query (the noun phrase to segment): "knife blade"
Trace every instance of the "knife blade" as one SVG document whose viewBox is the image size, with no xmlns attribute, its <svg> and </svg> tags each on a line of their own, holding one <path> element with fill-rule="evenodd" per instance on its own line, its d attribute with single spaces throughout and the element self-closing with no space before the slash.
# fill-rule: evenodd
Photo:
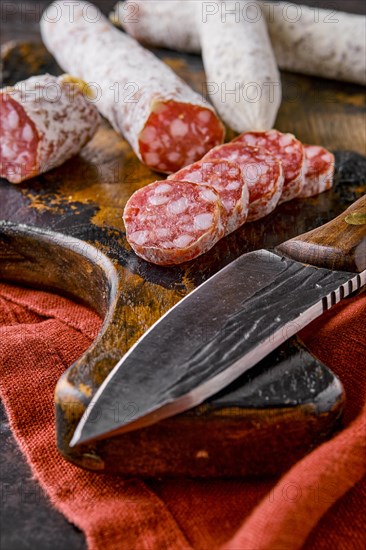
<svg viewBox="0 0 366 550">
<path fill-rule="evenodd" d="M 260 250 L 244 254 L 217 273 L 184 298 L 157 321 L 130 349 L 108 375 L 89 404 L 74 433 L 70 446 L 108 437 L 143 427 L 196 406 L 228 385 L 285 341 L 339 301 L 366 285 L 366 194 L 335 220 L 321 227 L 282 244 L 274 251 Z"/>
</svg>

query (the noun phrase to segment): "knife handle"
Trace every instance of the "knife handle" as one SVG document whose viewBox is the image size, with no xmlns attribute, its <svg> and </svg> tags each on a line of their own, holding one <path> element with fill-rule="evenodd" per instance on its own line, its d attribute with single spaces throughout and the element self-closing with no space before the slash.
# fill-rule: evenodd
<svg viewBox="0 0 366 550">
<path fill-rule="evenodd" d="M 339 271 L 360 272 L 366 269 L 366 194 L 354 203 L 345 211 L 333 220 L 315 229 L 287 241 L 276 247 L 276 251 L 285 256 L 307 264 Z"/>
</svg>

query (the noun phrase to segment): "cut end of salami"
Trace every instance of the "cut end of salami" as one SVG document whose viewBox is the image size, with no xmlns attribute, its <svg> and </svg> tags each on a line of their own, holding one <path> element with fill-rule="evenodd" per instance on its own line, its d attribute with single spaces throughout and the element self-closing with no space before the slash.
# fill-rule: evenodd
<svg viewBox="0 0 366 550">
<path fill-rule="evenodd" d="M 298 198 L 305 198 L 317 195 L 330 189 L 333 183 L 334 169 L 334 164 L 335 162 L 334 155 L 321 146 L 313 145 L 304 145 L 306 164 L 305 184 Z"/>
<path fill-rule="evenodd" d="M 223 142 L 224 136 L 224 127 L 213 110 L 195 104 L 172 101 L 155 101 L 150 115 L 143 129 L 139 135 L 139 148 L 142 161 L 153 170 L 164 173 L 170 174 L 199 159 L 213 147 Z"/>
<path fill-rule="evenodd" d="M 169 177 L 168 180 L 175 180 L 186 181 L 198 184 L 203 184 L 214 188 L 217 192 L 219 196 L 227 215 L 227 221 L 225 235 L 227 235 L 240 227 L 245 223 L 248 214 L 249 196 L 248 186 L 243 176 L 240 166 L 227 160 L 217 160 L 216 159 L 197 162 L 182 169 Z"/>
<path fill-rule="evenodd" d="M 249 190 L 249 202 L 248 221 L 254 221 L 264 217 L 273 211 L 276 207 L 282 194 L 284 180 L 281 162 L 272 154 L 268 151 L 262 148 L 247 145 L 241 142 L 232 142 L 218 146 L 207 153 L 203 160 L 207 162 L 216 159 L 226 159 L 227 161 L 234 162 L 239 165 Z"/>
<path fill-rule="evenodd" d="M 13 183 L 18 183 L 37 174 L 37 151 L 39 139 L 36 128 L 33 122 L 26 113 L 23 107 L 4 92 L 0 94 L 0 176 Z"/>
<path fill-rule="evenodd" d="M 170 265 L 179 264 L 193 259 L 207 251 L 224 235 L 226 219 L 224 210 L 218 195 L 212 188 L 202 185 L 179 181 L 157 181 L 135 192 L 126 204 L 123 217 L 126 229 L 127 240 L 137 255 L 150 262 L 160 265 Z"/>
<path fill-rule="evenodd" d="M 11 87 L 0 90 L 0 130 L 1 140 L 0 175 L 13 183 L 19 183 L 58 166 L 79 152 L 82 148 L 94 135 L 99 125 L 99 117 L 97 109 L 87 98 L 81 89 L 82 83 L 67 75 L 59 77 L 46 74 L 32 77 Z"/>
<path fill-rule="evenodd" d="M 274 155 L 282 164 L 284 176 L 284 183 L 280 203 L 288 201 L 300 196 L 301 191 L 305 183 L 305 168 L 306 170 L 304 149 L 302 143 L 289 133 L 284 134 L 273 129 L 266 132 L 247 132 L 242 134 L 233 140 L 234 143 L 244 143 L 251 146 L 264 148 Z"/>
</svg>

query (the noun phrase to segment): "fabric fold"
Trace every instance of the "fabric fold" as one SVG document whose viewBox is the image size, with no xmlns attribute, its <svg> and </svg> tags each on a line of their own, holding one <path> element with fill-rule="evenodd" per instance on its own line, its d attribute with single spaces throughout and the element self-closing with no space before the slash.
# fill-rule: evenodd
<svg viewBox="0 0 366 550">
<path fill-rule="evenodd" d="M 362 550 L 366 543 L 363 530 L 362 511 L 366 490 L 365 476 L 366 466 L 365 427 L 366 411 L 366 296 L 362 295 L 344 301 L 304 330 L 301 336 L 310 349 L 339 376 L 346 390 L 347 401 L 344 417 L 344 428 L 293 466 L 282 478 L 269 480 L 157 480 L 146 482 L 139 479 L 127 479 L 84 471 L 69 463 L 59 454 L 56 447 L 53 399 L 54 388 L 59 377 L 91 344 L 101 327 L 101 319 L 86 307 L 50 293 L 0 283 L 0 391 L 14 435 L 35 476 L 52 503 L 71 522 L 84 531 L 89 550 L 121 550 L 212 550 L 220 547 L 224 550 L 279 550 L 343 548 L 347 550 Z"/>
</svg>

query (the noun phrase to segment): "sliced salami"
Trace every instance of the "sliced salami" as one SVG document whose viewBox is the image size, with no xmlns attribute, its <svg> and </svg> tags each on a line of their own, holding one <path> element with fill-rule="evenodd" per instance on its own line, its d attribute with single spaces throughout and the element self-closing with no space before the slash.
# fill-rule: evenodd
<svg viewBox="0 0 366 550">
<path fill-rule="evenodd" d="M 164 63 L 129 36 L 115 28 L 94 5 L 82 1 L 70 2 L 57 1 L 47 7 L 41 21 L 41 31 L 44 42 L 61 67 L 74 75 L 92 83 L 98 94 L 95 104 L 103 116 L 107 118 L 115 130 L 125 137 L 141 161 L 152 169 L 164 173 L 171 173 L 201 158 L 205 152 L 223 141 L 224 129 L 213 108 L 200 95 L 195 92 Z"/>
<path fill-rule="evenodd" d="M 289 133 L 284 134 L 273 129 L 266 132 L 247 132 L 242 134 L 233 140 L 234 143 L 244 143 L 256 147 L 261 147 L 267 150 L 275 156 L 282 164 L 284 175 L 284 181 L 282 193 L 279 203 L 285 202 L 293 199 L 299 196 L 305 183 L 305 171 L 306 167 L 304 149 L 302 143 Z"/>
<path fill-rule="evenodd" d="M 313 145 L 304 145 L 306 164 L 305 184 L 299 197 L 304 198 L 317 195 L 331 188 L 333 183 L 334 169 L 334 155 L 321 146 Z"/>
<path fill-rule="evenodd" d="M 225 159 L 231 162 L 235 162 L 240 166 L 244 179 L 248 185 L 249 193 L 249 208 L 247 221 L 255 221 L 267 215 L 274 210 L 277 205 L 282 194 L 284 179 L 281 162 L 274 155 L 262 148 L 245 145 L 245 143 L 237 142 L 232 142 L 216 147 L 206 154 L 203 160 L 207 162 L 216 159 Z"/>
<path fill-rule="evenodd" d="M 13 183 L 19 183 L 58 166 L 79 152 L 86 143 L 92 138 L 98 127 L 99 115 L 96 108 L 83 93 L 80 82 L 66 75 L 57 77 L 46 74 L 29 78 L 11 87 L 0 90 L 0 147 L 1 154 L 0 175 Z"/>
<path fill-rule="evenodd" d="M 248 185 L 238 164 L 224 160 L 208 160 L 198 162 L 184 168 L 169 177 L 168 180 L 188 181 L 194 183 L 208 185 L 216 190 L 227 213 L 227 221 L 225 235 L 229 234 L 237 229 L 245 223 L 248 214 L 249 196 Z"/>
<path fill-rule="evenodd" d="M 125 207 L 123 217 L 126 229 L 127 239 L 136 254 L 148 261 L 160 265 L 173 265 L 188 261 L 193 259 L 209 250 L 216 242 L 224 236 L 226 221 L 226 214 L 216 190 L 207 186 L 188 182 L 165 180 L 152 183 L 136 191 L 130 198 Z"/>
</svg>

